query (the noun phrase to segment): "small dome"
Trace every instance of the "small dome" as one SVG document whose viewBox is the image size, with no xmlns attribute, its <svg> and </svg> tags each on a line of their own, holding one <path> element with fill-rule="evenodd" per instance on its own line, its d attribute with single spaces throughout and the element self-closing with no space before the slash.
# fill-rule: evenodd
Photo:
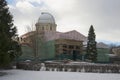
<svg viewBox="0 0 120 80">
<path fill-rule="evenodd" d="M 38 20 L 38 23 L 50 23 L 55 24 L 55 22 L 54 18 L 51 14 L 46 12 L 42 12 Z"/>
</svg>

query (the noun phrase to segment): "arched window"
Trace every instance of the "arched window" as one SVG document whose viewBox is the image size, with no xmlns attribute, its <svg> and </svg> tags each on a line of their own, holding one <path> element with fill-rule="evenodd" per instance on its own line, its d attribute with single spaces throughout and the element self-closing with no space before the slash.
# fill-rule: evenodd
<svg viewBox="0 0 120 80">
<path fill-rule="evenodd" d="M 42 26 L 42 30 L 44 30 L 44 26 Z"/>
<path fill-rule="evenodd" d="M 50 26 L 50 30 L 52 30 L 52 26 Z"/>
</svg>

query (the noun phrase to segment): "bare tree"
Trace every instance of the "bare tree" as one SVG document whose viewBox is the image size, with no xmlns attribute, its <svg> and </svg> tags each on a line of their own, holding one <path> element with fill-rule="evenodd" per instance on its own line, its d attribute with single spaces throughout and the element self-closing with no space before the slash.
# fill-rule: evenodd
<svg viewBox="0 0 120 80">
<path fill-rule="evenodd" d="M 35 27 L 33 25 L 29 26 L 27 24 L 26 28 L 26 32 L 27 32 L 25 39 L 31 48 L 33 49 L 34 59 L 37 60 L 39 56 L 39 50 L 43 48 L 40 48 L 43 46 L 39 45 L 41 46 L 38 45 L 41 44 L 44 42 L 43 37 L 43 33 L 38 31 L 39 30 L 35 30 Z"/>
</svg>

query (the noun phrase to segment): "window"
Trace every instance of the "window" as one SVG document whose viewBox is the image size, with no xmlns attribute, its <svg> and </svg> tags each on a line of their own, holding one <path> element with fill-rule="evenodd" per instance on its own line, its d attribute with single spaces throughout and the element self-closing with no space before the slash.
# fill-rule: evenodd
<svg viewBox="0 0 120 80">
<path fill-rule="evenodd" d="M 80 49 L 80 46 L 76 46 L 76 49 Z"/>
<path fill-rule="evenodd" d="M 73 49 L 75 47 L 73 45 L 69 45 L 69 49 Z"/>
<path fill-rule="evenodd" d="M 42 30 L 44 30 L 44 27 L 42 25 Z"/>
<path fill-rule="evenodd" d="M 50 26 L 50 30 L 52 30 L 52 26 Z"/>
<path fill-rule="evenodd" d="M 67 48 L 67 45 L 63 44 L 63 48 Z"/>
<path fill-rule="evenodd" d="M 67 54 L 67 50 L 63 49 L 63 54 Z"/>
</svg>

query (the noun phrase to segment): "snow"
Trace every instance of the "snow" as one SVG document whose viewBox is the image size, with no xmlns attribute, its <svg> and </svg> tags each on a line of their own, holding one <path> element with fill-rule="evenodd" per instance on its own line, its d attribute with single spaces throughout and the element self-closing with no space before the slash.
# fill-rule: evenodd
<svg viewBox="0 0 120 80">
<path fill-rule="evenodd" d="M 73 72 L 58 72 L 54 71 L 56 72 L 48 71 L 35 71 L 19 70 L 4 70 L 0 71 L 1 72 L 5 72 L 9 74 L 2 76 L 0 76 L 0 80 L 120 80 L 120 74 L 106 73 L 89 73 Z"/>
</svg>

